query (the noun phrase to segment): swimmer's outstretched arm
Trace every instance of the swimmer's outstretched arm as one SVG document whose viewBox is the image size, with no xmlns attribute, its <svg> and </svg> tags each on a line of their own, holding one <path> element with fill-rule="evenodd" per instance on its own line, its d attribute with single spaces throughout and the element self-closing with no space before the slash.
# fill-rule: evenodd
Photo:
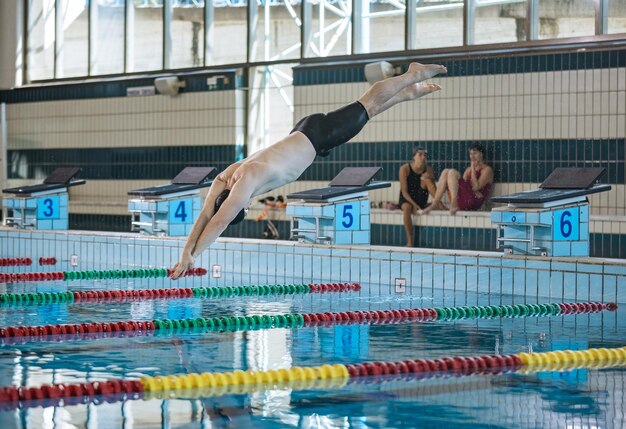
<svg viewBox="0 0 626 429">
<path fill-rule="evenodd" d="M 194 258 L 193 254 L 198 240 L 210 221 L 214 214 L 215 201 L 218 196 L 226 187 L 226 183 L 219 175 L 213 182 L 205 199 L 202 209 L 191 230 L 181 255 L 180 261 L 174 267 L 174 271 L 171 277 L 174 280 L 179 278 L 188 269 L 193 268 Z"/>
<path fill-rule="evenodd" d="M 240 179 L 235 185 L 217 213 L 211 213 L 212 215 L 205 224 L 203 228 L 194 241 L 194 245 L 185 246 L 181 260 L 175 267 L 171 279 L 177 279 L 187 270 L 192 268 L 196 257 L 212 244 L 223 232 L 242 209 L 248 206 L 254 187 L 249 179 Z M 225 184 L 221 189 L 212 199 L 212 203 L 213 207 L 218 194 L 225 188 Z M 192 230 L 187 243 L 190 245 L 194 231 Z M 209 199 L 207 196 L 207 203 Z"/>
<path fill-rule="evenodd" d="M 236 217 L 242 209 L 248 207 L 254 188 L 248 179 L 240 179 L 235 185 L 226 199 L 219 209 L 210 220 L 198 239 L 192 254 L 194 258 L 200 254 L 214 242 L 223 232 Z"/>
</svg>

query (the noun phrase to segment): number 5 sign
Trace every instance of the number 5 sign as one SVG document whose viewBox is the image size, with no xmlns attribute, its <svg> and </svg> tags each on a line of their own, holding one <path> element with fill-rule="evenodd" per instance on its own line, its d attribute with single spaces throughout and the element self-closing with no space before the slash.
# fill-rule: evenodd
<svg viewBox="0 0 626 429">
<path fill-rule="evenodd" d="M 335 230 L 360 230 L 360 204 L 357 200 L 357 202 L 338 204 L 335 207 Z"/>
<path fill-rule="evenodd" d="M 575 241 L 579 239 L 579 207 L 572 207 L 565 209 L 555 211 L 553 215 L 553 239 L 560 241 Z"/>
</svg>

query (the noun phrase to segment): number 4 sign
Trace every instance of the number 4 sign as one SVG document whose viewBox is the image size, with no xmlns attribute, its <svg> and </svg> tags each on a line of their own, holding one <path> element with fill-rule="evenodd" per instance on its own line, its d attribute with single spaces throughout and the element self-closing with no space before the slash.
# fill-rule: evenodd
<svg viewBox="0 0 626 429">
<path fill-rule="evenodd" d="M 174 200 L 169 202 L 169 222 L 172 224 L 186 224 L 193 223 L 194 219 L 192 213 L 192 199 L 184 199 L 180 200 Z"/>
<path fill-rule="evenodd" d="M 360 204 L 357 200 L 357 202 L 337 204 L 335 210 L 335 230 L 360 230 Z"/>
<path fill-rule="evenodd" d="M 553 217 L 553 239 L 560 241 L 567 241 L 565 240 L 574 241 L 579 240 L 579 207 L 572 207 L 565 209 L 555 211 Z"/>
</svg>

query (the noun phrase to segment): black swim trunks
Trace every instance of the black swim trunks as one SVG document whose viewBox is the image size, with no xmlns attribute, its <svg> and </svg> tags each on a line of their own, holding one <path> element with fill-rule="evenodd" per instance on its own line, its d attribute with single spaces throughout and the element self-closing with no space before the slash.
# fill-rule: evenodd
<svg viewBox="0 0 626 429">
<path fill-rule="evenodd" d="M 313 145 L 316 151 L 317 155 L 324 157 L 328 155 L 333 148 L 347 142 L 359 133 L 368 121 L 369 119 L 366 109 L 360 102 L 356 101 L 337 110 L 324 114 L 319 113 L 304 117 L 295 126 L 291 132 L 299 131 L 306 135 Z"/>
</svg>

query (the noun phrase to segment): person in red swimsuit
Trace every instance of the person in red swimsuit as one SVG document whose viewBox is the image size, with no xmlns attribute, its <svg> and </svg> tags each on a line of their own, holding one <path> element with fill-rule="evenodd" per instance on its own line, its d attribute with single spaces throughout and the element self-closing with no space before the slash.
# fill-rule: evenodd
<svg viewBox="0 0 626 429">
<path fill-rule="evenodd" d="M 492 167 L 484 163 L 485 150 L 483 146 L 479 144 L 473 144 L 469 150 L 470 166 L 467 168 L 462 176 L 456 169 L 446 169 L 442 171 L 437 187 L 437 191 L 432 204 L 423 210 L 421 214 L 427 214 L 441 203 L 441 199 L 447 190 L 450 202 L 449 212 L 453 215 L 459 210 L 477 210 L 481 208 L 483 204 L 490 194 L 494 176 Z"/>
</svg>

